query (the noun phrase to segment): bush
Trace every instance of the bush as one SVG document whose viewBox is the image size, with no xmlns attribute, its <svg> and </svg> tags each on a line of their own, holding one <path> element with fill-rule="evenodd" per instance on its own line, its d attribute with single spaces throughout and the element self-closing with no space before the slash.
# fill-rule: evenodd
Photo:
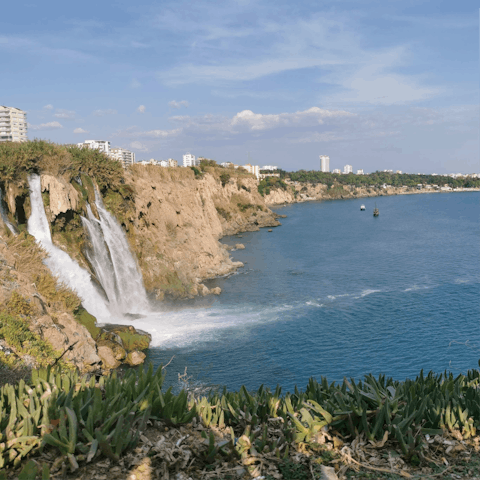
<svg viewBox="0 0 480 480">
<path fill-rule="evenodd" d="M 231 176 L 229 173 L 225 172 L 220 174 L 220 180 L 223 188 L 228 183 L 231 177 Z"/>
</svg>

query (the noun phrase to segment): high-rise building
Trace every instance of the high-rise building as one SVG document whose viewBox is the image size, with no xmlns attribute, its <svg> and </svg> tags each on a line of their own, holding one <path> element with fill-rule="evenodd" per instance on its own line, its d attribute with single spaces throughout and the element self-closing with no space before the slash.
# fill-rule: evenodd
<svg viewBox="0 0 480 480">
<path fill-rule="evenodd" d="M 28 140 L 27 135 L 27 126 L 26 113 L 18 108 L 12 107 L 0 106 L 0 142 L 5 142 L 9 141 L 16 142 L 25 142 Z"/>
<path fill-rule="evenodd" d="M 189 153 L 185 153 L 187 154 L 183 155 L 183 166 L 186 167 L 191 167 L 196 166 L 200 163 L 196 160 L 195 156 Z"/>
<path fill-rule="evenodd" d="M 324 172 L 328 172 L 330 171 L 329 166 L 330 157 L 326 155 L 320 155 L 321 171 Z"/>
<path fill-rule="evenodd" d="M 344 175 L 345 174 L 353 173 L 353 167 L 350 165 L 345 165 L 343 171 Z"/>
<path fill-rule="evenodd" d="M 114 159 L 121 162 L 124 168 L 133 165 L 135 162 L 135 153 L 125 149 L 118 147 L 110 149 L 109 156 Z"/>
<path fill-rule="evenodd" d="M 85 142 L 83 143 L 78 143 L 77 146 L 81 148 L 88 148 L 94 150 L 98 150 L 108 155 L 110 152 L 110 143 L 109 141 L 97 140 L 85 140 Z"/>
</svg>

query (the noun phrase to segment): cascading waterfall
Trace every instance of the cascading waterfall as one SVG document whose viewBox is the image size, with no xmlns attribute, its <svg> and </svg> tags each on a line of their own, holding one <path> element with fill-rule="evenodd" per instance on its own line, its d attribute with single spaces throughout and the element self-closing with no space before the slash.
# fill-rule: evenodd
<svg viewBox="0 0 480 480">
<path fill-rule="evenodd" d="M 77 292 L 82 301 L 83 306 L 100 321 L 108 321 L 111 315 L 106 302 L 93 283 L 90 274 L 82 268 L 65 252 L 53 244 L 48 221 L 45 212 L 41 191 L 41 184 L 39 175 L 34 174 L 29 177 L 29 183 L 31 206 L 32 211 L 27 224 L 28 231 L 46 251 L 48 255 L 44 262 L 54 275 L 62 282 Z"/>
<path fill-rule="evenodd" d="M 100 217 L 100 221 L 94 216 L 89 205 L 87 205 L 87 217 L 81 217 L 83 225 L 89 236 L 93 248 L 86 255 L 104 292 L 106 299 L 100 292 L 94 283 L 90 274 L 76 263 L 68 254 L 53 244 L 48 221 L 46 216 L 41 193 L 40 175 L 30 175 L 29 182 L 32 212 L 28 222 L 28 230 L 48 253 L 45 263 L 59 280 L 75 290 L 82 300 L 83 306 L 101 322 L 110 323 L 122 320 L 127 313 L 145 313 L 149 311 L 149 302 L 144 288 L 141 274 L 131 253 L 124 232 L 114 218 L 104 207 L 100 194 L 95 191 L 95 204 Z"/>
<path fill-rule="evenodd" d="M 10 223 L 5 212 L 3 208 L 2 197 L 2 191 L 0 187 L 0 215 L 3 221 L 9 229 L 14 235 L 16 235 L 16 231 L 14 226 Z"/>
<path fill-rule="evenodd" d="M 141 274 L 131 253 L 124 233 L 117 221 L 104 207 L 100 194 L 95 190 L 95 203 L 100 219 L 99 221 L 93 214 L 89 205 L 87 209 L 87 218 L 82 217 L 82 222 L 88 233 L 92 244 L 92 250 L 87 252 L 87 256 L 109 300 L 111 306 L 119 313 L 143 313 L 149 310 L 149 304 Z"/>
<path fill-rule="evenodd" d="M 109 213 L 105 208 L 99 192 L 95 189 L 95 203 L 100 219 L 100 224 L 110 255 L 111 260 L 113 265 L 115 281 L 119 296 L 122 300 L 124 313 L 134 313 L 144 312 L 149 309 L 149 304 L 142 277 L 136 262 L 130 250 L 129 245 L 124 232 L 114 216 Z"/>
</svg>

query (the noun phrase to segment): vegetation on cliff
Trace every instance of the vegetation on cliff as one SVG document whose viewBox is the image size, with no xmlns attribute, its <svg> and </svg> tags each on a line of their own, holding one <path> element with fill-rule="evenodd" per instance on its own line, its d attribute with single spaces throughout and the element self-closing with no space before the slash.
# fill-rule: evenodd
<svg viewBox="0 0 480 480">
<path fill-rule="evenodd" d="M 47 478 L 59 469 L 70 470 L 73 478 L 87 472 L 91 478 L 103 467 L 133 473 L 138 465 L 146 465 L 137 471 L 160 472 L 165 476 L 181 472 L 193 478 L 253 478 L 261 475 L 270 480 L 282 478 L 310 478 L 311 471 L 319 473 L 328 465 L 341 478 L 360 467 L 373 471 L 412 477 L 418 472 L 421 476 L 451 468 L 479 452 L 477 431 L 480 426 L 480 371 L 474 370 L 464 375 L 440 374 L 419 375 L 415 380 L 396 381 L 390 378 L 366 376 L 363 381 L 345 380 L 340 384 L 310 380 L 305 390 L 282 394 L 280 386 L 274 392 L 262 386 L 257 392 L 249 392 L 243 387 L 237 392 L 212 392 L 204 396 L 183 390 L 176 394 L 163 388 L 165 373 L 161 366 L 155 374 L 151 366 L 149 370 L 129 371 L 122 379 L 113 374 L 97 380 L 72 373 L 59 373 L 51 369 L 34 372 L 31 381 L 1 387 L 0 395 L 0 467 L 13 474 L 12 468 L 24 465 Z M 136 455 L 129 456 L 128 451 L 141 443 Z M 32 456 L 37 460 L 26 464 L 27 457 Z M 35 457 L 43 449 L 42 457 Z"/>
<path fill-rule="evenodd" d="M 318 183 L 325 184 L 329 186 L 335 183 L 343 185 L 368 186 L 380 187 L 384 184 L 395 186 L 405 186 L 414 187 L 420 184 L 448 185 L 454 188 L 467 188 L 480 187 L 480 179 L 476 178 L 456 178 L 437 175 L 409 174 L 401 174 L 377 171 L 371 174 L 357 175 L 352 173 L 348 174 L 335 174 L 327 172 L 300 170 L 296 172 L 281 172 L 281 178 L 288 178 L 293 181 L 317 184 Z"/>
</svg>

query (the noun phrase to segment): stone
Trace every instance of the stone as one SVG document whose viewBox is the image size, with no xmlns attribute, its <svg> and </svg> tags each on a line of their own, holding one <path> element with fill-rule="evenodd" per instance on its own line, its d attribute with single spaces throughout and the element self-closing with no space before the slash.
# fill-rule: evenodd
<svg viewBox="0 0 480 480">
<path fill-rule="evenodd" d="M 122 363 L 116 359 L 112 349 L 107 346 L 103 345 L 98 347 L 98 355 L 102 362 L 103 369 L 108 370 L 115 369 Z"/>
<path fill-rule="evenodd" d="M 272 229 L 268 229 L 268 232 L 272 232 L 273 230 Z"/>
<path fill-rule="evenodd" d="M 118 343 L 114 341 L 106 339 L 101 339 L 97 340 L 97 348 L 104 346 L 109 348 L 111 350 L 113 355 L 116 360 L 120 361 L 124 360 L 127 355 L 127 354 L 124 348 Z"/>
<path fill-rule="evenodd" d="M 238 251 L 239 250 L 245 249 L 245 246 L 243 244 L 239 243 L 235 245 L 235 247 Z"/>
<path fill-rule="evenodd" d="M 62 352 L 66 350 L 70 345 L 75 344 L 72 350 L 65 354 L 65 358 L 72 362 L 83 372 L 90 371 L 95 368 L 99 364 L 101 360 L 98 354 L 95 342 L 86 328 L 77 322 L 71 314 L 67 313 L 63 313 L 57 317 L 55 323 L 49 315 L 44 315 L 32 323 L 31 330 L 39 334 L 42 338 L 50 343 L 54 349 Z"/>
<path fill-rule="evenodd" d="M 320 469 L 320 475 L 317 480 L 339 480 L 337 474 L 336 476 L 335 470 L 333 467 L 329 467 L 321 464 Z"/>
<path fill-rule="evenodd" d="M 202 296 L 205 296 L 209 294 L 210 293 L 209 288 L 202 284 L 199 284 L 198 287 L 198 294 Z"/>
<path fill-rule="evenodd" d="M 210 294 L 219 295 L 221 294 L 222 290 L 220 287 L 215 287 L 211 289 L 210 290 Z"/>
<path fill-rule="evenodd" d="M 137 351 L 131 351 L 133 352 L 129 352 L 124 362 L 131 366 L 137 366 L 143 363 L 146 357 L 145 353 Z"/>
</svg>

